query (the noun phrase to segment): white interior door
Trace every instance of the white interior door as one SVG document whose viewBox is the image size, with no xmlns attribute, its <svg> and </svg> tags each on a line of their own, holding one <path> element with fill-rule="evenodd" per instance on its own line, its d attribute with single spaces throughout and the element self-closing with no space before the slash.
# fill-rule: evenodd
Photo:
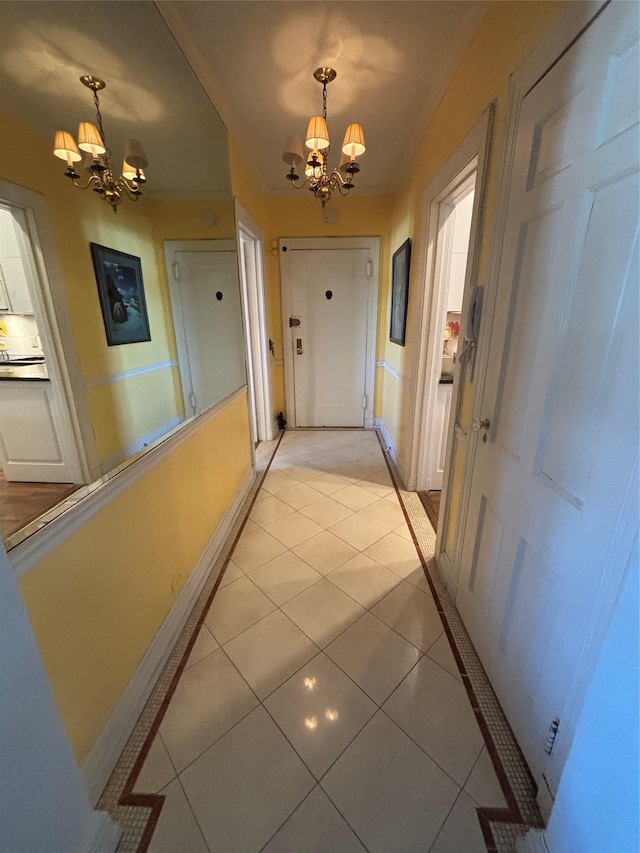
<svg viewBox="0 0 640 853">
<path fill-rule="evenodd" d="M 367 410 L 371 407 L 368 364 L 372 348 L 371 329 L 373 266 L 370 249 L 364 248 L 291 250 L 289 241 L 286 253 L 282 254 L 283 279 L 288 287 L 289 309 L 285 318 L 285 333 L 290 349 L 291 376 L 293 388 L 295 427 L 364 427 Z M 290 317 L 295 325 L 288 326 Z"/>
<path fill-rule="evenodd" d="M 478 444 L 463 551 L 457 605 L 535 776 L 541 780 L 547 758 L 544 749 L 551 721 L 571 719 L 569 702 L 580 703 L 575 687 L 597 650 L 593 635 L 606 590 L 625 566 L 637 524 L 638 388 L 638 24 L 635 4 L 612 3 L 523 99 L 519 119 L 482 413 L 492 423 Z"/>
<path fill-rule="evenodd" d="M 178 267 L 174 267 L 173 290 L 178 296 L 173 302 L 176 335 L 182 340 L 178 350 L 186 415 L 198 413 L 218 402 L 246 383 L 244 364 L 242 318 L 237 261 L 235 249 L 210 251 L 175 251 L 175 257 Z"/>
</svg>

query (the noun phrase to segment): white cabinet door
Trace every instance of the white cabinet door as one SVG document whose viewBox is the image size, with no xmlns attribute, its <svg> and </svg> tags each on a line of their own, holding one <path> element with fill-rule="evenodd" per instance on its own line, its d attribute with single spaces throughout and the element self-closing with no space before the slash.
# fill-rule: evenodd
<svg viewBox="0 0 640 853">
<path fill-rule="evenodd" d="M 7 481 L 29 482 L 81 483 L 75 449 L 65 410 L 62 406 L 60 398 L 50 381 L 35 381 L 3 380 L 0 384 L 0 465 Z"/>
</svg>

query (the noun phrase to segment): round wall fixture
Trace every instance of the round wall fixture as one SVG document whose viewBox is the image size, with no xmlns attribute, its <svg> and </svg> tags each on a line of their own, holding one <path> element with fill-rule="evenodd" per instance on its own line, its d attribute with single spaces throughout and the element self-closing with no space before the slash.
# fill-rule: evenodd
<svg viewBox="0 0 640 853">
<path fill-rule="evenodd" d="M 221 291 L 219 291 L 215 293 L 217 301 L 221 301 L 223 298 L 223 294 Z"/>
<path fill-rule="evenodd" d="M 333 294 L 334 293 L 330 290 L 328 290 L 324 293 L 328 301 L 329 300 L 332 298 Z"/>
</svg>

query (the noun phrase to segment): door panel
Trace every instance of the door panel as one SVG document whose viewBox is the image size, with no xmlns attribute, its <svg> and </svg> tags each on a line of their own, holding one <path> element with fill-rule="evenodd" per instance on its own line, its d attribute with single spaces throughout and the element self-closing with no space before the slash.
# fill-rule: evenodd
<svg viewBox="0 0 640 853">
<path fill-rule="evenodd" d="M 184 326 L 188 363 L 180 365 L 187 414 L 199 412 L 220 401 L 246 383 L 242 321 L 236 254 L 232 251 L 175 252 L 180 271 L 179 295 Z M 193 392 L 196 404 L 190 409 L 189 394 Z"/>
<path fill-rule="evenodd" d="M 290 340 L 293 356 L 295 407 L 295 425 L 299 427 L 360 427 L 364 426 L 366 375 L 368 313 L 370 280 L 367 275 L 368 249 L 339 249 L 335 250 L 297 250 L 288 253 L 286 260 L 291 283 L 291 316 L 300 321 L 300 325 L 291 327 Z"/>
<path fill-rule="evenodd" d="M 523 100 L 519 119 L 482 414 L 492 420 L 489 441 L 478 443 L 461 565 L 457 605 L 534 774 L 540 781 L 548 760 L 543 749 L 550 724 L 555 717 L 561 720 L 559 735 L 572 738 L 562 727 L 574 685 L 583 683 L 585 661 L 595 657 L 592 635 L 603 587 L 625 565 L 637 520 L 624 516 L 630 494 L 637 490 L 635 475 L 638 453 L 638 74 L 628 71 L 637 55 L 637 17 L 630 4 L 611 4 Z"/>
</svg>

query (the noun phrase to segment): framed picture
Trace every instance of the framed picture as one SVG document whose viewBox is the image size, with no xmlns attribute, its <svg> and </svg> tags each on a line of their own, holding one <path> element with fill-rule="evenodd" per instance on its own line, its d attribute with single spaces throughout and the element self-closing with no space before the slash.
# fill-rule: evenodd
<svg viewBox="0 0 640 853">
<path fill-rule="evenodd" d="M 392 262 L 392 282 L 391 305 L 390 341 L 403 346 L 405 345 L 407 309 L 411 244 L 411 240 L 407 239 L 393 255 Z"/>
<path fill-rule="evenodd" d="M 90 246 L 96 276 L 101 307 L 108 345 L 112 346 L 147 341 L 151 340 L 145 297 L 140 258 L 96 244 L 91 242 Z"/>
</svg>

